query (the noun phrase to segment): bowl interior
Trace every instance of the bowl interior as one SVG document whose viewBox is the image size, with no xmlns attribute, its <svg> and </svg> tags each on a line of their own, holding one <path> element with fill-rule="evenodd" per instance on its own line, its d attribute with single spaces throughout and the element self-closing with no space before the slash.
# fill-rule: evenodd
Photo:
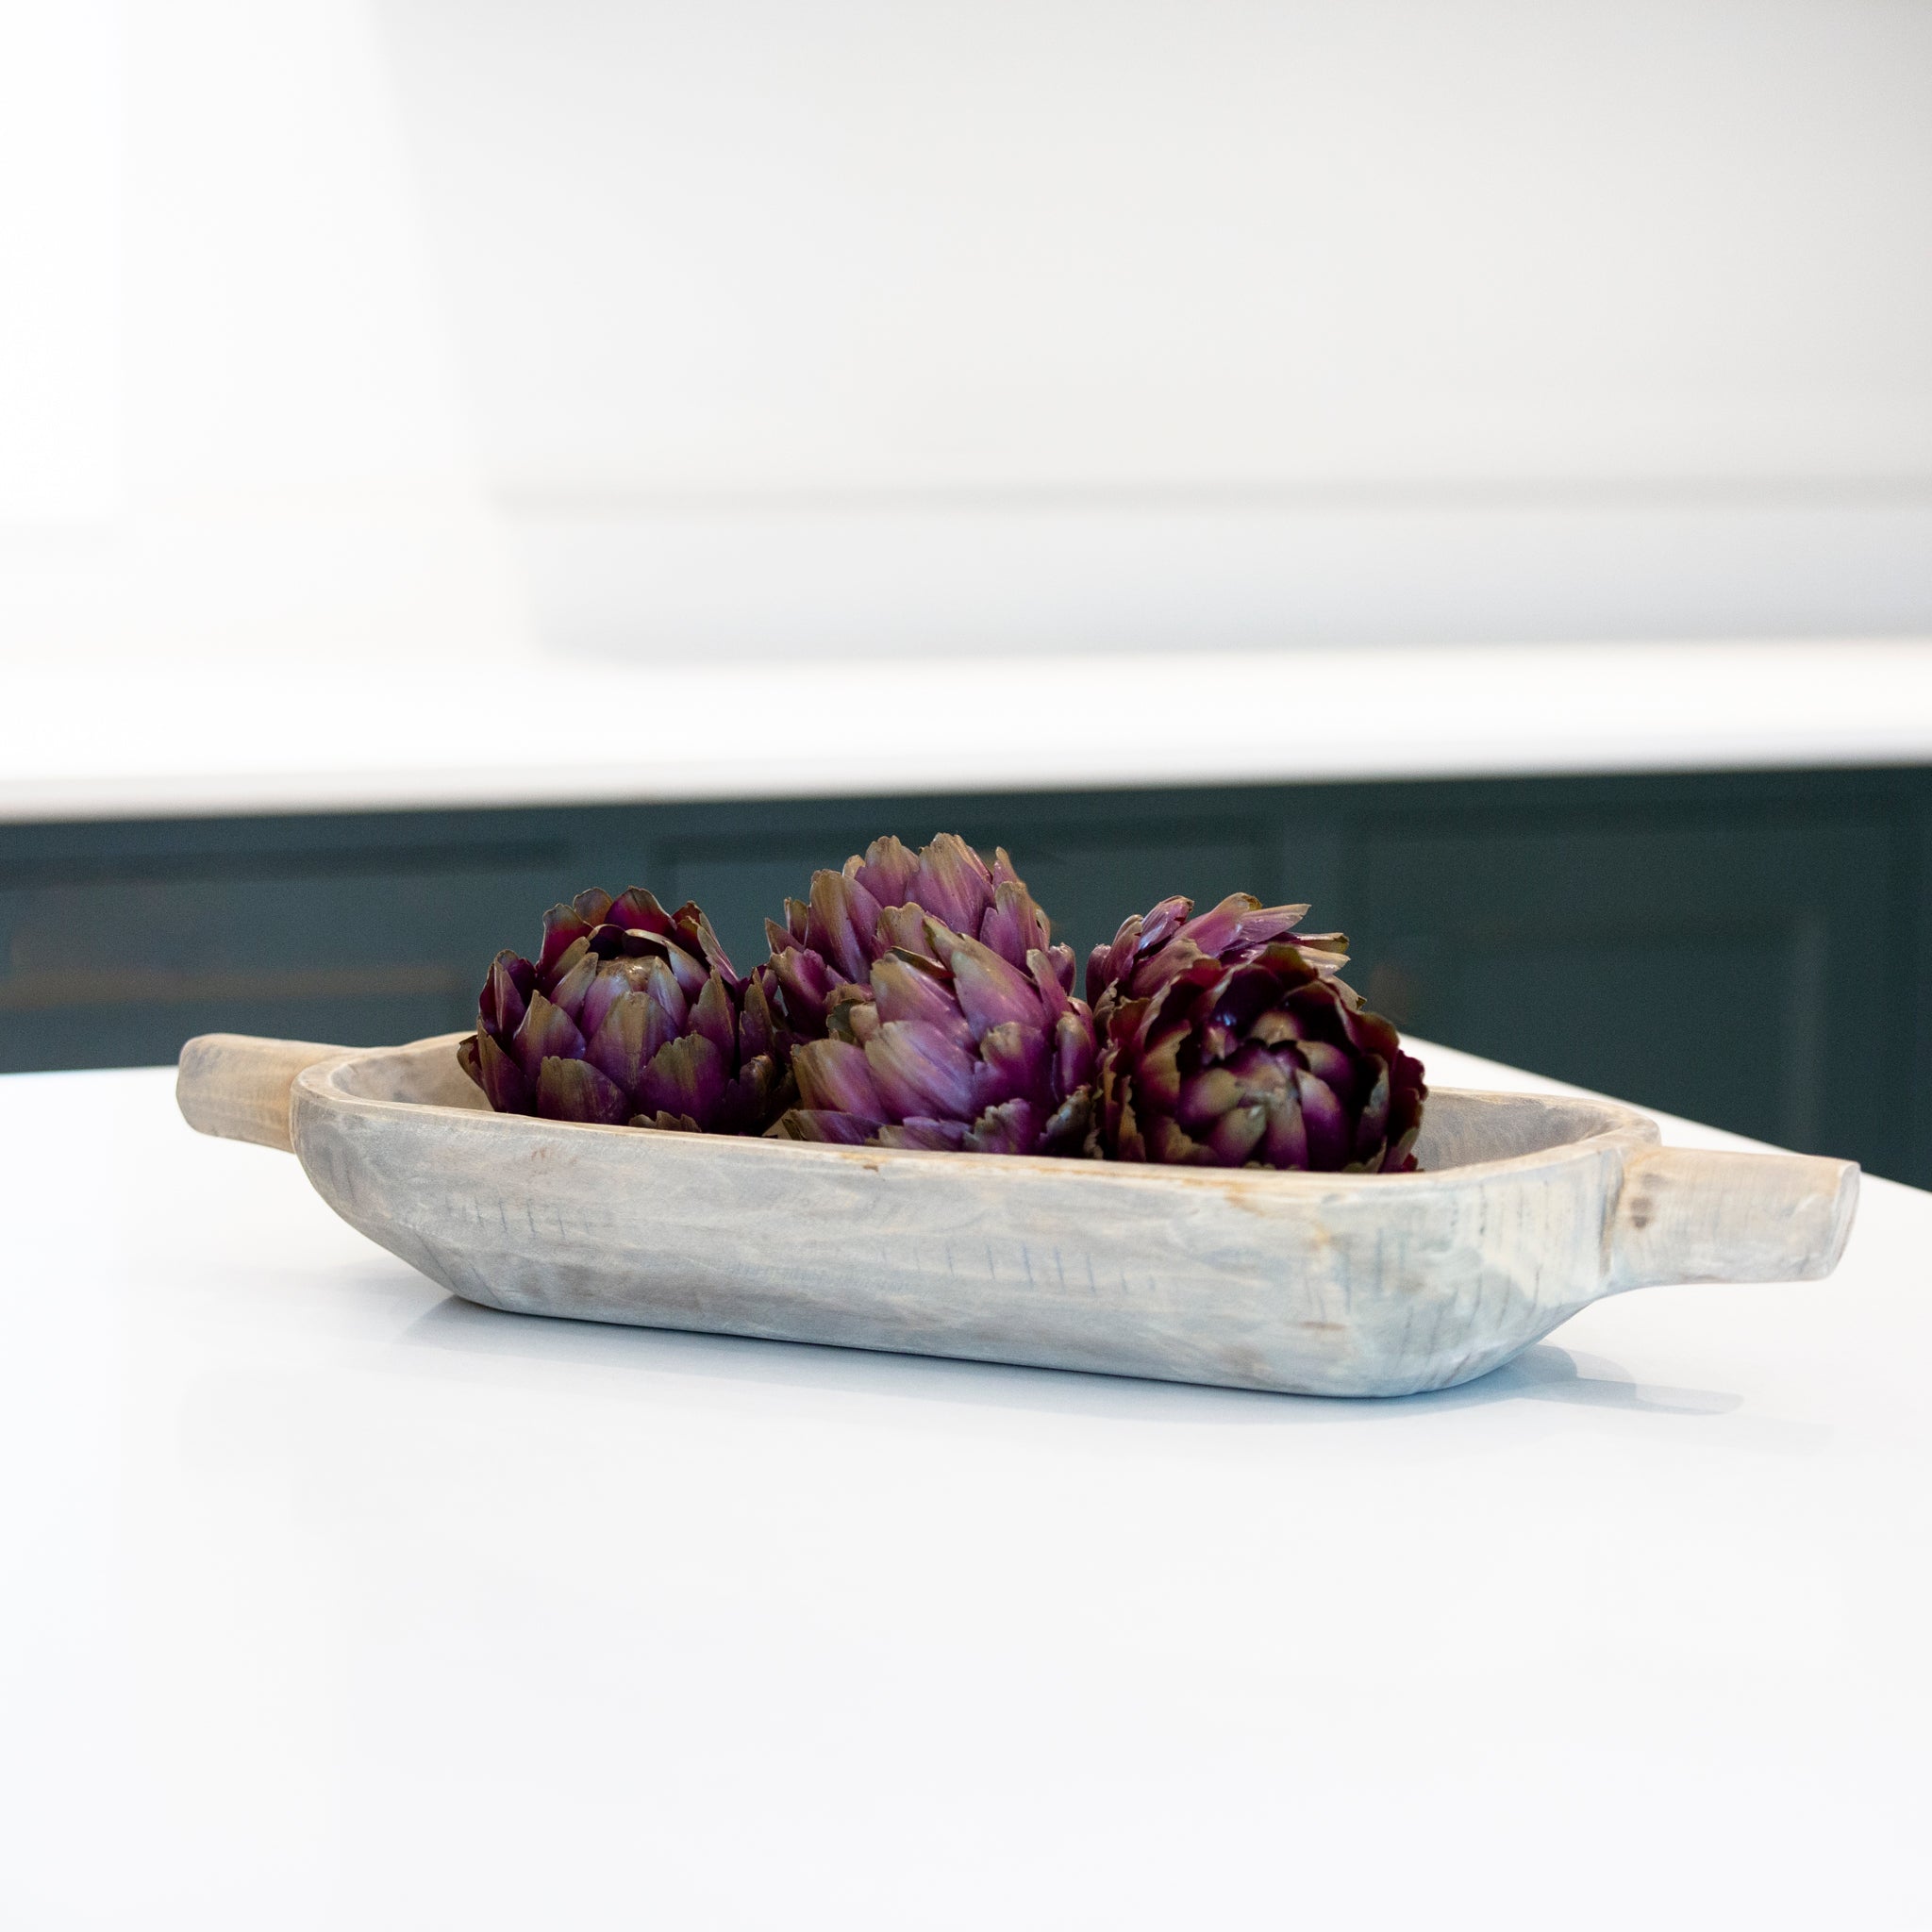
<svg viewBox="0 0 1932 1932">
<path fill-rule="evenodd" d="M 1639 1128 L 1647 1140 L 1656 1138 L 1656 1130 L 1643 1117 L 1613 1102 L 1570 1097 L 1437 1088 L 1430 1090 L 1416 1146 L 1418 1162 L 1430 1173 L 1542 1152 L 1609 1133 Z"/>
</svg>

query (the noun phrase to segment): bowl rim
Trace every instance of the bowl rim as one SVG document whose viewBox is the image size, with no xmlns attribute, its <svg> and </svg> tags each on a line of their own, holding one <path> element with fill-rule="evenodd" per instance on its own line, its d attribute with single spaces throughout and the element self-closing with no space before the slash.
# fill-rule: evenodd
<svg viewBox="0 0 1932 1932">
<path fill-rule="evenodd" d="M 1606 1097 L 1443 1087 L 1432 1092 L 1521 1107 L 1569 1110 L 1595 1120 L 1590 1131 L 1539 1149 L 1480 1161 L 1398 1174 L 1233 1169 L 1080 1159 L 1076 1158 L 886 1148 L 741 1136 L 662 1133 L 624 1125 L 558 1121 L 473 1107 L 367 1095 L 343 1085 L 343 1077 L 371 1063 L 450 1051 L 468 1030 L 385 1047 L 345 1049 L 305 1069 L 295 1079 L 291 1099 L 359 1115 L 461 1122 L 469 1132 L 582 1136 L 650 1149 L 656 1158 L 703 1157 L 719 1161 L 792 1158 L 812 1161 L 836 1160 L 872 1170 L 934 1167 L 961 1175 L 995 1173 L 1014 1181 L 1046 1176 L 1078 1185 L 1136 1185 L 1246 1195 L 1361 1194 L 1368 1191 L 1433 1191 L 1537 1171 L 1546 1174 L 1577 1161 L 1594 1162 L 1614 1150 L 1632 1155 L 1660 1143 L 1657 1123 L 1638 1109 Z"/>
</svg>

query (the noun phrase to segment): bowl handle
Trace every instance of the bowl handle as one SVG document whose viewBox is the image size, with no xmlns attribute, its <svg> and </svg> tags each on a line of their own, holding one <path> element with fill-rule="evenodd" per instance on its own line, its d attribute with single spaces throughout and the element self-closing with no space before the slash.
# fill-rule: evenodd
<svg viewBox="0 0 1932 1932">
<path fill-rule="evenodd" d="M 1607 1292 L 1663 1283 L 1784 1281 L 1820 1279 L 1835 1269 L 1850 1233 L 1857 1203 L 1859 1170 L 1854 1162 L 1807 1156 L 1660 1147 L 1643 1151 L 1627 1161 L 1610 1224 Z"/>
<path fill-rule="evenodd" d="M 351 1051 L 337 1045 L 225 1034 L 209 1034 L 190 1039 L 179 1055 L 176 1088 L 177 1106 L 190 1125 L 199 1132 L 291 1151 L 290 1132 L 290 1089 L 294 1078 L 307 1068 Z"/>
</svg>

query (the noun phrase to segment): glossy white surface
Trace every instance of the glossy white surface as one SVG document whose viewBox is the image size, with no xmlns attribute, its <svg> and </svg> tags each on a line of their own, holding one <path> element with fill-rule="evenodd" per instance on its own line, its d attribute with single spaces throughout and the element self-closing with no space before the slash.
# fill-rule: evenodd
<svg viewBox="0 0 1932 1932">
<path fill-rule="evenodd" d="M 381 666 L 317 657 L 194 664 L 165 656 L 108 665 L 47 657 L 8 669 L 8 704 L 0 709 L 0 819 L 945 791 L 1932 761 L 1932 641 L 1332 648 L 1328 649 L 758 662 L 705 652 L 672 669 L 544 657 L 487 658 L 466 665 L 394 659 Z"/>
<path fill-rule="evenodd" d="M 0 1079 L 0 1167 L 8 1176 L 1 1387 L 0 1918 L 39 1927 L 1303 1925 L 1915 1925 L 1932 1916 L 1923 1834 L 1932 1720 L 1930 1198 L 1872 1180 L 1840 1274 L 1811 1287 L 1666 1288 L 1596 1304 L 1510 1369 L 1459 1391 L 1379 1405 L 1274 1397 L 520 1319 L 454 1302 L 333 1219 L 286 1155 L 196 1138 L 175 1114 L 167 1071 Z M 1430 1050 L 1442 1082 L 1505 1084 L 1499 1070 Z M 1666 1123 L 1668 1139 L 1735 1144 Z"/>
</svg>

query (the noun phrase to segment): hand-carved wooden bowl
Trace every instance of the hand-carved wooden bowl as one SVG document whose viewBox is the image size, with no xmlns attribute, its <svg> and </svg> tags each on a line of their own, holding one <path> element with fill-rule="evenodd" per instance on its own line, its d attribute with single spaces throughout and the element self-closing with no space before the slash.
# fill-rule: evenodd
<svg viewBox="0 0 1932 1932">
<path fill-rule="evenodd" d="M 520 1312 L 1323 1395 L 1393 1395 L 1454 1386 L 1497 1367 L 1598 1297 L 1660 1282 L 1817 1279 L 1836 1266 L 1854 1216 L 1858 1169 L 1842 1160 L 1661 1148 L 1649 1119 L 1608 1101 L 1437 1089 L 1428 1100 L 1416 1175 L 1321 1175 L 851 1148 L 559 1123 L 492 1113 L 455 1062 L 455 1036 L 372 1052 L 213 1034 L 183 1049 L 177 1091 L 182 1113 L 199 1130 L 293 1149 L 318 1192 L 349 1223 L 458 1296 Z"/>
</svg>

